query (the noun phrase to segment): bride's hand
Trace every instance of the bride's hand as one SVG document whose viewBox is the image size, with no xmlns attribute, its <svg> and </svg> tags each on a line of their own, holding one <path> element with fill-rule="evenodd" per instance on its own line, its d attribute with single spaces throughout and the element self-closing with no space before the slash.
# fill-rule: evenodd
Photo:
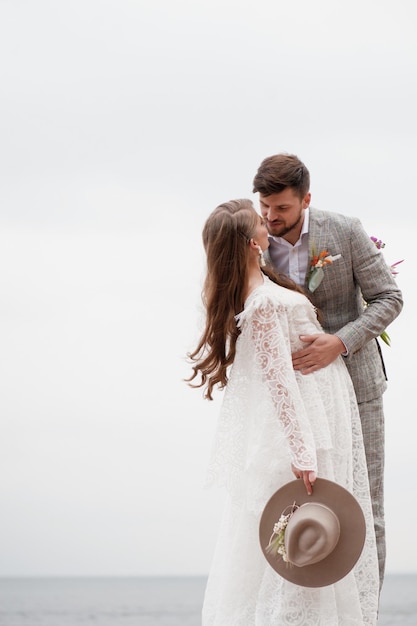
<svg viewBox="0 0 417 626">
<path fill-rule="evenodd" d="M 301 470 L 297 468 L 293 465 L 291 465 L 291 468 L 295 477 L 298 479 L 302 479 L 306 487 L 308 495 L 312 495 L 313 491 L 313 485 L 316 480 L 316 473 L 311 470 Z"/>
</svg>

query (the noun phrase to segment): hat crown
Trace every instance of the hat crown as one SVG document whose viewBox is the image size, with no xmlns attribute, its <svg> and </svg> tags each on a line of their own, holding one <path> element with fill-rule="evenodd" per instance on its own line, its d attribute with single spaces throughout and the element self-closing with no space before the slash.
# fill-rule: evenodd
<svg viewBox="0 0 417 626">
<path fill-rule="evenodd" d="M 289 562 L 296 566 L 301 567 L 318 563 L 329 555 L 337 545 L 340 535 L 340 524 L 337 516 L 329 507 L 318 502 L 310 502 L 302 505 L 294 512 L 289 521 L 285 533 L 285 548 Z"/>
</svg>

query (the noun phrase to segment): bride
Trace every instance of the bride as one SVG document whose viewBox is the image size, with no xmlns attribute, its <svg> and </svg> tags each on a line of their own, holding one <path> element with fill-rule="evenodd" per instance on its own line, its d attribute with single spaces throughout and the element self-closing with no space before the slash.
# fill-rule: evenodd
<svg viewBox="0 0 417 626">
<path fill-rule="evenodd" d="M 263 253 L 269 245 L 266 226 L 249 200 L 233 200 L 217 207 L 208 218 L 203 229 L 203 243 L 208 261 L 203 294 L 206 312 L 205 327 L 197 347 L 188 355 L 194 371 L 187 382 L 194 387 L 203 387 L 205 397 L 211 401 L 215 389 L 225 390 L 208 471 L 208 482 L 226 487 L 228 497 L 206 588 L 202 616 L 202 626 L 359 626 L 376 624 L 379 594 L 378 565 L 367 471 L 359 416 L 353 387 L 342 357 L 326 367 L 305 376 L 292 368 L 291 354 L 303 346 L 298 336 L 323 333 L 314 307 L 298 286 L 283 275 L 278 276 L 263 267 Z M 259 521 L 264 506 L 274 492 L 295 477 L 303 480 L 307 493 L 313 492 L 316 476 L 334 481 L 352 493 L 361 505 L 366 520 L 366 537 L 363 551 L 354 568 L 341 580 L 325 587 L 306 588 L 285 580 L 270 567 L 259 546 Z"/>
</svg>

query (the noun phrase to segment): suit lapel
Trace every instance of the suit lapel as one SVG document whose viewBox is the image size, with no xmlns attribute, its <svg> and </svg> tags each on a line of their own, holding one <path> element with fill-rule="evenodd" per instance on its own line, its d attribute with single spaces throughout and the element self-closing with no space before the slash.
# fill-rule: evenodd
<svg viewBox="0 0 417 626">
<path fill-rule="evenodd" d="M 310 262 L 314 255 L 317 254 L 327 247 L 325 242 L 326 236 L 323 220 L 318 211 L 318 210 L 310 207 L 309 216 L 308 242 L 309 256 L 308 266 L 306 276 L 305 286 L 308 287 L 308 281 L 310 269 Z"/>
<path fill-rule="evenodd" d="M 325 242 L 326 234 L 322 217 L 318 213 L 316 209 L 310 208 L 309 221 L 309 259 L 311 259 L 313 255 L 318 253 L 325 249 Z"/>
</svg>

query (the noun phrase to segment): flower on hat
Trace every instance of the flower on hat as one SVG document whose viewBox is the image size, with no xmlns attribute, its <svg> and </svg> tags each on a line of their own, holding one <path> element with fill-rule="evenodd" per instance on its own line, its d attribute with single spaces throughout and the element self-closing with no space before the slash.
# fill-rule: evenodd
<svg viewBox="0 0 417 626">
<path fill-rule="evenodd" d="M 266 549 L 267 552 L 281 557 L 284 562 L 289 562 L 285 547 L 285 532 L 290 519 L 299 506 L 294 502 L 291 507 L 287 507 L 281 514 L 279 520 L 274 524 L 273 531 Z M 289 508 L 291 508 L 290 513 L 285 513 Z"/>
<path fill-rule="evenodd" d="M 308 282 L 308 287 L 311 292 L 315 291 L 320 284 L 323 279 L 324 275 L 324 271 L 323 271 L 325 267 L 341 257 L 341 254 L 334 255 L 330 255 L 327 250 L 322 250 L 319 254 L 315 254 L 313 250 L 313 256 L 310 262 L 310 272 Z"/>
</svg>

